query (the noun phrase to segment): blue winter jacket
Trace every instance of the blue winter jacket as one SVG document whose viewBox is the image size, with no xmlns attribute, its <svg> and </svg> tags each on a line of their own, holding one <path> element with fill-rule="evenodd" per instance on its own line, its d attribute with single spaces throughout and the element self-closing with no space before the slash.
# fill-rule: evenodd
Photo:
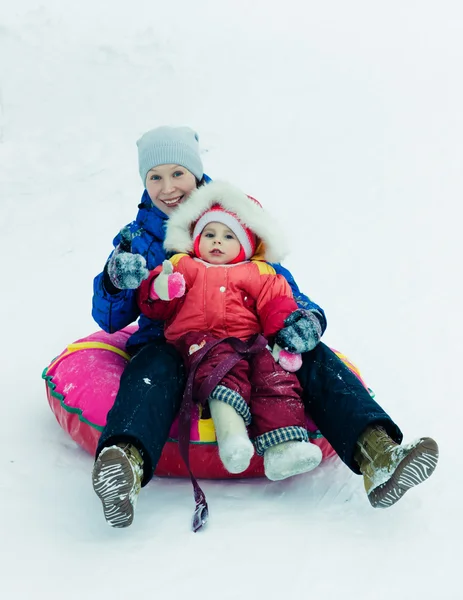
<svg viewBox="0 0 463 600">
<path fill-rule="evenodd" d="M 101 328 L 108 333 L 113 333 L 138 320 L 139 329 L 128 339 L 127 350 L 136 345 L 141 345 L 163 336 L 164 323 L 160 321 L 154 321 L 141 314 L 137 304 L 135 290 L 123 290 L 114 295 L 107 293 L 103 282 L 104 278 L 103 272 L 95 277 L 92 312 L 92 316 Z M 166 256 L 163 244 L 168 216 L 153 205 L 146 190 L 143 194 L 136 219 L 129 226 L 134 236 L 132 243 L 132 252 L 142 254 L 147 262 L 147 267 L 150 271 L 162 263 Z M 279 264 L 272 264 L 277 273 L 283 275 L 290 285 L 296 302 L 301 308 L 318 310 L 322 317 L 322 331 L 326 329 L 326 318 L 323 310 L 300 291 L 290 272 Z M 118 234 L 113 242 L 114 246 L 118 245 L 120 239 Z"/>
</svg>

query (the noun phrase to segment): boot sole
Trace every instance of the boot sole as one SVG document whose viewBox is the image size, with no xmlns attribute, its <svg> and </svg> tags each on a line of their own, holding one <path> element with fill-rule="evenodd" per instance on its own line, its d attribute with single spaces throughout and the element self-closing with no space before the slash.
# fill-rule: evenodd
<svg viewBox="0 0 463 600">
<path fill-rule="evenodd" d="M 368 496 L 371 505 L 376 508 L 388 508 L 397 502 L 411 488 L 423 482 L 431 476 L 437 465 L 439 453 L 437 444 L 432 438 L 422 438 L 420 441 L 399 464 L 389 480 L 371 491 Z"/>
<path fill-rule="evenodd" d="M 134 517 L 134 505 L 130 498 L 131 493 L 135 486 L 135 473 L 123 450 L 117 447 L 103 450 L 96 461 L 93 473 L 93 488 L 96 494 L 102 502 L 105 519 L 110 526 L 117 528 L 123 528 L 131 525 Z"/>
</svg>

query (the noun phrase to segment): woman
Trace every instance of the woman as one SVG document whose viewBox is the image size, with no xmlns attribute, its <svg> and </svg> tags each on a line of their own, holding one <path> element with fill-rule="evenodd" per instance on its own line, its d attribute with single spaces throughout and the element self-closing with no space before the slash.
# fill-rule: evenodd
<svg viewBox="0 0 463 600">
<path fill-rule="evenodd" d="M 333 352 L 319 340 L 326 327 L 324 311 L 300 291 L 289 272 L 280 265 L 274 264 L 275 270 L 287 279 L 300 310 L 290 315 L 275 341 L 290 352 L 303 353 L 303 364 L 297 374 L 303 389 L 303 399 L 306 409 L 340 457 L 352 471 L 363 474 L 366 492 L 373 507 L 387 507 L 399 500 L 407 490 L 428 478 L 437 464 L 438 450 L 436 442 L 430 438 L 423 438 L 401 447 L 402 434 L 399 428 L 370 395 L 357 378 Z M 163 324 L 141 316 L 138 331 L 129 339 L 127 350 L 132 357 L 122 376 L 119 391 L 98 445 L 93 474 L 93 486 L 102 503 L 106 521 L 115 528 L 131 525 L 138 492 L 151 479 L 182 399 L 184 383 L 184 372 L 181 357 L 163 338 Z M 136 220 L 121 231 L 114 241 L 115 248 L 103 270 L 94 280 L 93 316 L 101 328 L 112 333 L 135 321 L 140 315 L 135 291 L 152 270 L 166 259 L 163 246 L 165 222 L 178 206 L 198 187 L 209 183 L 200 158 L 197 133 L 188 128 L 159 127 L 144 134 L 137 143 L 140 175 L 145 188 Z"/>
</svg>

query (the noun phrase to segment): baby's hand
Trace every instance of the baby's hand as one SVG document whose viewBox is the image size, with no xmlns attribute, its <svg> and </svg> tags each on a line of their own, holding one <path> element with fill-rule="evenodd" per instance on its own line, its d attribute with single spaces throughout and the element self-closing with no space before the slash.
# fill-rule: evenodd
<svg viewBox="0 0 463 600">
<path fill-rule="evenodd" d="M 175 298 L 179 298 L 183 296 L 185 292 L 185 281 L 183 275 L 177 272 L 173 273 L 173 266 L 171 262 L 166 259 L 162 264 L 162 271 L 153 281 L 150 292 L 150 298 L 154 300 L 159 299 L 169 301 Z"/>
<path fill-rule="evenodd" d="M 300 354 L 296 353 L 291 353 L 283 349 L 276 343 L 273 348 L 272 354 L 276 362 L 280 364 L 282 368 L 289 372 L 294 372 L 298 370 L 302 365 L 302 358 Z"/>
</svg>

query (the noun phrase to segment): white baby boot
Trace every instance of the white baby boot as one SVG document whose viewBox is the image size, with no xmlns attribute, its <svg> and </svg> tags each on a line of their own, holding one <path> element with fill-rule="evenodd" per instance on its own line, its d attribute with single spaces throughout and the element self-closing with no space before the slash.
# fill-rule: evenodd
<svg viewBox="0 0 463 600">
<path fill-rule="evenodd" d="M 214 423 L 220 459 L 227 471 L 234 474 L 244 472 L 249 466 L 252 457 L 254 453 L 254 447 L 249 438 L 244 420 L 231 405 L 219 400 L 209 399 L 209 405 L 212 419 Z"/>
<path fill-rule="evenodd" d="M 303 441 L 287 441 L 271 447 L 264 452 L 264 469 L 266 477 L 273 481 L 277 481 L 299 474 L 310 471 L 318 466 L 322 459 L 322 453 L 319 447 L 314 444 Z"/>
</svg>

